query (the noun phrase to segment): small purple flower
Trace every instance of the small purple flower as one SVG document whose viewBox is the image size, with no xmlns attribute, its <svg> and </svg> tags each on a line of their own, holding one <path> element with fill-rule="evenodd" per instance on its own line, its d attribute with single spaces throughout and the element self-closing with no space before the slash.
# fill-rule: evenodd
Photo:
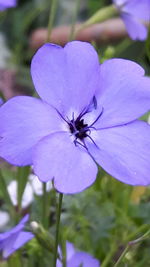
<svg viewBox="0 0 150 267">
<path fill-rule="evenodd" d="M 2 11 L 8 8 L 15 7 L 17 4 L 17 0 L 0 0 L 0 11 Z"/>
<path fill-rule="evenodd" d="M 100 265 L 98 260 L 94 258 L 89 254 L 85 252 L 80 251 L 76 251 L 72 243 L 68 242 L 67 241 L 66 248 L 66 261 L 67 263 L 66 267 L 80 267 L 78 266 L 87 267 L 99 267 Z M 58 260 L 57 261 L 56 267 L 62 267 L 62 263 Z"/>
<path fill-rule="evenodd" d="M 149 22 L 150 20 L 150 0 L 113 0 L 114 3 L 119 10 L 122 18 L 124 22 L 128 33 L 131 38 L 131 39 L 135 40 L 139 39 L 140 40 L 145 40 L 147 36 L 148 30 L 144 24 L 143 26 L 143 22 L 145 21 Z"/>
<path fill-rule="evenodd" d="M 59 191 L 65 193 L 76 193 L 81 191 L 88 187 L 95 181 L 97 173 L 97 167 L 96 162 L 111 175 L 123 182 L 132 185 L 150 185 L 150 126 L 146 123 L 137 119 L 150 109 L 150 79 L 144 76 L 144 70 L 137 64 L 129 60 L 117 59 L 106 60 L 102 65 L 99 64 L 98 55 L 92 46 L 84 42 L 74 41 L 69 43 L 63 48 L 59 46 L 51 44 L 46 44 L 40 48 L 33 58 L 31 66 L 31 73 L 35 87 L 42 100 L 36 98 L 25 96 L 14 97 L 6 103 L 0 107 L 0 156 L 12 164 L 20 166 L 33 165 L 34 171 L 41 181 L 46 182 L 53 179 L 55 188 Z"/>
<path fill-rule="evenodd" d="M 2 251 L 2 254 L 3 258 L 7 258 L 8 257 L 17 250 L 21 247 L 26 243 L 31 240 L 34 236 L 32 233 L 28 232 L 26 232 L 23 230 L 29 218 L 29 215 L 26 215 L 19 223 L 19 224 L 10 230 L 4 233 L 0 233 L 0 251 Z"/>
</svg>

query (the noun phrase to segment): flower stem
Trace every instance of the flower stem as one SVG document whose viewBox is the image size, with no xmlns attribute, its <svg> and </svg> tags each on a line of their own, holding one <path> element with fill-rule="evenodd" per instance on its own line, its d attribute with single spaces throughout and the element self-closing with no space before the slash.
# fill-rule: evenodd
<svg viewBox="0 0 150 267">
<path fill-rule="evenodd" d="M 77 30 L 79 31 L 93 24 L 99 23 L 104 21 L 112 17 L 117 15 L 118 13 L 119 15 L 119 12 L 117 8 L 116 9 L 115 5 L 109 5 L 109 6 L 102 8 L 99 10 L 92 16 L 86 21 L 82 24 L 82 26 Z"/>
<path fill-rule="evenodd" d="M 143 224 L 145 225 L 140 226 L 136 231 L 131 234 L 127 235 L 123 243 L 125 244 L 125 248 L 122 253 L 121 255 L 115 264 L 118 264 L 113 266 L 115 267 L 118 266 L 119 262 L 120 263 L 127 252 L 129 247 L 130 247 L 136 243 L 140 241 L 142 241 L 142 239 L 147 237 L 150 234 L 148 228 L 149 230 L 149 225 L 147 224 Z M 116 255 L 118 248 L 118 246 L 115 241 L 114 243 L 112 243 L 110 250 L 103 262 L 102 261 L 101 267 L 107 267 L 110 262 L 113 257 L 114 259 L 115 253 Z M 131 241 L 130 240 L 134 239 L 138 234 L 147 230 L 148 230 L 142 237 L 135 240 Z"/>
<path fill-rule="evenodd" d="M 0 172 L 0 188 L 3 195 L 3 197 L 7 203 L 10 207 L 13 207 L 9 194 L 7 188 L 6 182 L 3 176 L 1 170 Z"/>
<path fill-rule="evenodd" d="M 8 207 L 9 211 L 11 215 L 15 220 L 16 214 L 16 212 L 11 200 L 9 193 L 7 189 L 7 185 L 4 177 L 3 176 L 2 172 L 1 171 L 0 169 L 0 191 L 2 194 L 3 198 L 8 205 Z"/>
<path fill-rule="evenodd" d="M 101 267 L 107 267 L 109 262 L 110 262 L 111 259 L 114 254 L 115 251 L 116 253 L 116 248 L 115 243 L 112 243 L 111 247 L 109 251 L 109 252 L 104 260 L 101 265 Z"/>
<path fill-rule="evenodd" d="M 28 181 L 28 177 L 30 173 L 30 166 L 26 166 L 24 167 L 18 167 L 16 175 L 17 185 L 17 196 L 18 212 L 18 221 L 20 218 L 20 216 L 22 208 L 22 198 Z"/>
<path fill-rule="evenodd" d="M 51 3 L 51 7 L 49 17 L 48 26 L 48 30 L 46 42 L 50 42 L 50 38 L 52 29 L 55 16 L 58 2 L 58 0 L 52 0 Z"/>
<path fill-rule="evenodd" d="M 56 267 L 57 255 L 58 255 L 57 250 L 58 252 L 58 247 L 59 235 L 60 219 L 61 214 L 61 210 L 62 204 L 63 194 L 61 193 L 59 193 L 59 201 L 57 206 L 56 215 L 56 228 L 55 243 L 54 258 L 54 262 L 53 267 Z"/>
<path fill-rule="evenodd" d="M 128 250 L 130 247 L 129 243 L 125 248 L 117 261 L 114 266 L 115 267 L 117 267 L 120 263 L 126 254 Z"/>
<path fill-rule="evenodd" d="M 115 264 L 114 267 L 117 267 L 120 263 L 128 251 L 131 246 L 132 246 L 140 242 L 141 242 L 149 237 L 150 233 L 150 230 L 148 230 L 145 234 L 138 238 L 132 241 L 129 241 L 125 248 L 121 254 L 119 258 Z M 143 228 L 144 230 L 144 227 L 147 225 L 144 225 Z M 143 227 L 139 228 L 142 229 L 142 228 Z"/>
<path fill-rule="evenodd" d="M 43 213 L 42 215 L 43 227 L 47 229 L 49 225 L 48 224 L 49 220 L 48 220 L 50 215 L 49 212 L 50 212 L 49 205 L 50 199 L 48 195 L 48 193 L 46 189 L 46 183 L 43 183 L 43 202 L 42 209 Z"/>
<path fill-rule="evenodd" d="M 69 38 L 69 41 L 72 41 L 74 39 L 75 35 L 75 25 L 77 18 L 78 13 L 80 5 L 80 1 L 82 0 L 76 0 L 76 4 L 75 9 L 73 13 L 72 23 L 71 26 Z"/>
</svg>

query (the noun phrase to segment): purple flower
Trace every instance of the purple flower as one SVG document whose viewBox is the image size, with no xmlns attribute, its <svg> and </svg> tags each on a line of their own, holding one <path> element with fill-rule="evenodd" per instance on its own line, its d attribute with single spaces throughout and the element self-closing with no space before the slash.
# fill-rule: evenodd
<svg viewBox="0 0 150 267">
<path fill-rule="evenodd" d="M 19 223 L 19 224 L 10 230 L 4 233 L 0 233 L 0 251 L 2 251 L 3 258 L 7 258 L 8 257 L 17 250 L 21 247 L 27 242 L 31 240 L 34 236 L 32 233 L 28 232 L 26 232 L 23 230 L 29 218 L 29 215 L 26 215 Z"/>
<path fill-rule="evenodd" d="M 15 7 L 17 5 L 17 1 L 15 0 L 0 0 L 0 11 L 2 11 L 8 8 Z"/>
<path fill-rule="evenodd" d="M 67 266 L 65 267 L 80 267 L 78 266 L 87 267 L 99 267 L 100 265 L 98 260 L 94 258 L 89 254 L 85 252 L 77 251 L 75 249 L 72 243 L 68 242 L 67 241 L 66 248 L 66 256 Z M 57 261 L 56 267 L 62 267 L 62 263 L 58 260 Z"/>
<path fill-rule="evenodd" d="M 131 38 L 131 39 L 135 40 L 137 39 L 141 40 L 145 40 L 147 36 L 148 30 L 144 24 L 143 26 L 143 22 L 145 21 L 149 22 L 150 18 L 150 0 L 113 0 L 114 3 L 119 10 L 122 18 L 124 22 L 128 33 Z"/>
<path fill-rule="evenodd" d="M 22 166 L 32 164 L 35 172 L 41 181 L 46 182 L 53 179 L 55 188 L 59 191 L 65 193 L 76 193 L 81 191 L 88 187 L 95 181 L 97 173 L 97 166 L 95 161 L 110 174 L 125 183 L 132 185 L 148 185 L 150 182 L 150 127 L 146 122 L 136 120 L 150 109 L 150 79 L 144 76 L 144 70 L 137 64 L 129 60 L 117 59 L 106 60 L 102 65 L 99 64 L 98 55 L 94 49 L 90 44 L 78 41 L 74 41 L 69 43 L 63 48 L 59 46 L 50 44 L 46 44 L 40 48 L 33 58 L 31 66 L 31 73 L 35 87 L 42 100 L 36 98 L 25 96 L 14 97 L 6 103 L 0 107 L 0 156 L 12 164 Z"/>
</svg>

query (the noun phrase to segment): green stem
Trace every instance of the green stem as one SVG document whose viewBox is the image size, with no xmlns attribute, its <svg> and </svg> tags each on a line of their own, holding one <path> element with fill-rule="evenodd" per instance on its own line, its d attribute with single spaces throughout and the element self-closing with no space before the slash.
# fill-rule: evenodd
<svg viewBox="0 0 150 267">
<path fill-rule="evenodd" d="M 57 206 L 56 215 L 56 228 L 55 243 L 54 258 L 54 262 L 53 267 L 56 267 L 56 264 L 58 252 L 57 253 L 58 249 L 59 233 L 60 222 L 61 210 L 62 204 L 63 194 L 61 193 L 59 193 L 59 201 Z"/>
<path fill-rule="evenodd" d="M 103 8 L 99 10 L 90 18 L 84 23 L 83 23 L 81 27 L 78 31 L 91 25 L 94 24 L 102 22 L 110 18 L 119 14 L 118 9 L 114 6 L 116 5 L 110 5 L 108 6 Z"/>
<path fill-rule="evenodd" d="M 55 16 L 58 2 L 58 0 L 52 0 L 51 5 L 50 14 L 49 15 L 48 30 L 46 42 L 50 42 L 50 38 L 52 29 Z"/>
<path fill-rule="evenodd" d="M 67 254 L 63 255 L 63 262 L 62 260 L 63 267 L 66 267 L 66 255 Z"/>
<path fill-rule="evenodd" d="M 2 174 L 0 170 L 0 189 L 3 195 L 4 200 L 5 200 L 8 205 L 8 208 L 10 213 L 13 218 L 14 215 L 14 217 L 16 216 L 16 212 L 11 200 L 7 189 L 7 185 L 5 181 L 5 179 Z"/>
<path fill-rule="evenodd" d="M 82 0 L 76 0 L 76 4 L 75 9 L 73 15 L 72 23 L 71 26 L 69 38 L 69 41 L 73 40 L 75 37 L 75 25 L 77 18 L 78 12 L 80 5 L 80 1 Z"/>
<path fill-rule="evenodd" d="M 65 237 L 61 235 L 61 240 L 60 241 L 61 245 L 62 257 L 62 267 L 66 267 L 66 240 L 65 239 L 67 238 L 63 238 Z"/>
<path fill-rule="evenodd" d="M 149 231 L 148 231 L 141 237 L 135 240 L 134 240 L 133 239 L 141 232 L 145 231 L 149 229 L 149 225 L 145 224 L 141 226 L 136 230 L 136 231 L 131 234 L 127 236 L 123 243 L 126 244 L 125 249 L 121 255 L 118 260 L 115 264 L 118 264 L 113 266 L 115 267 L 118 266 L 118 265 L 121 261 L 127 252 L 128 248 L 135 244 L 136 243 L 140 242 L 141 241 L 149 236 Z M 110 261 L 114 256 L 116 253 L 118 249 L 118 246 L 114 243 L 113 243 L 108 254 L 104 260 L 101 265 L 101 267 L 105 267 L 108 266 L 108 265 Z M 134 241 L 130 241 L 131 240 L 132 240 Z"/>
<path fill-rule="evenodd" d="M 6 101 L 4 94 L 1 92 L 0 93 L 0 99 L 1 97 L 4 102 Z"/>
<path fill-rule="evenodd" d="M 126 254 L 130 247 L 129 243 L 124 250 L 115 264 L 114 267 L 117 267 L 120 263 Z"/>
<path fill-rule="evenodd" d="M 42 217 L 43 227 L 47 229 L 48 229 L 49 225 L 50 209 L 50 194 L 51 193 L 47 192 L 46 187 L 46 183 L 43 183 L 43 194 L 42 201 L 43 199 L 42 212 Z"/>
<path fill-rule="evenodd" d="M 17 197 L 18 211 L 18 215 L 20 215 L 22 207 L 21 205 L 22 203 L 22 199 L 24 192 L 25 189 L 28 181 L 28 177 L 30 173 L 30 166 L 27 166 L 23 167 L 18 167 L 16 176 L 17 184 Z"/>
<path fill-rule="evenodd" d="M 129 241 L 122 253 L 117 261 L 114 266 L 115 267 L 117 267 L 120 263 L 128 251 L 131 246 L 143 241 L 144 240 L 149 237 L 150 233 L 150 230 L 148 230 L 145 234 L 135 240 L 131 241 Z M 142 230 L 146 228 L 146 225 L 143 225 L 145 226 L 139 228 L 138 231 L 139 229 Z M 137 235 L 137 232 L 136 233 Z"/>
<path fill-rule="evenodd" d="M 149 225 L 148 224 L 144 224 L 142 225 L 135 231 L 131 234 L 127 236 L 125 241 L 128 242 L 130 241 L 128 240 L 133 240 L 138 234 L 149 229 Z"/>
<path fill-rule="evenodd" d="M 109 262 L 114 254 L 115 250 L 116 252 L 116 247 L 114 242 L 111 247 L 109 252 L 104 260 L 101 265 L 101 267 L 107 267 Z"/>
</svg>

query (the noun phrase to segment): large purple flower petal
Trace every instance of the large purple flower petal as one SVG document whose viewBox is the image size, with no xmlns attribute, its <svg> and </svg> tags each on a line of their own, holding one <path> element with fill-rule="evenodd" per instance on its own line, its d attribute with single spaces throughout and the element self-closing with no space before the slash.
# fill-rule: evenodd
<svg viewBox="0 0 150 267">
<path fill-rule="evenodd" d="M 141 41 L 146 39 L 148 31 L 147 27 L 139 21 L 138 20 L 138 19 L 133 16 L 129 14 L 123 13 L 121 16 L 123 20 L 126 27 L 128 33 L 131 38 L 131 39 L 136 40 L 141 40 Z M 150 13 L 150 8 L 149 11 Z"/>
<path fill-rule="evenodd" d="M 32 150 L 34 146 L 40 139 L 49 134 L 53 132 L 61 130 L 61 122 L 60 117 L 58 120 L 58 116 L 57 112 L 48 105 L 40 100 L 35 98 L 29 97 L 15 97 L 9 101 L 0 108 L 0 124 L 1 122 L 0 131 L 0 156 L 7 160 L 9 162 L 15 165 L 25 165 L 32 164 Z"/>
<path fill-rule="evenodd" d="M 31 66 L 31 72 L 34 84 L 37 91 L 41 98 L 56 108 L 62 113 L 66 112 L 69 116 L 73 111 L 78 113 L 89 104 L 98 86 L 99 78 L 99 62 L 97 53 L 94 49 L 90 44 L 77 41 L 74 41 L 69 43 L 63 48 L 59 46 L 50 44 L 46 44 L 40 48 L 33 58 Z"/>
<path fill-rule="evenodd" d="M 71 138 L 69 133 L 56 133 L 58 134 L 53 134 L 41 140 L 37 145 L 34 152 L 33 159 L 33 165 L 35 173 L 44 183 L 54 178 L 54 185 L 57 190 L 63 193 L 77 193 L 83 190 L 91 185 L 95 181 L 97 172 L 97 166 L 85 150 L 85 149 L 80 146 L 75 146 Z"/>
<path fill-rule="evenodd" d="M 101 167 L 105 169 L 107 172 L 119 180 L 125 183 L 132 185 L 146 185 L 150 184 L 150 129 L 149 125 L 147 123 L 140 121 L 135 121 L 135 122 L 125 125 L 119 127 L 115 127 L 92 132 L 91 136 L 97 144 L 98 148 L 93 144 L 91 142 L 87 142 L 87 144 L 89 151 Z"/>
<path fill-rule="evenodd" d="M 101 111 L 103 109 L 102 115 L 94 126 L 98 128 L 102 128 L 120 125 L 126 123 L 133 121 L 141 116 L 150 109 L 150 79 L 146 77 L 143 77 L 144 71 L 139 65 L 131 61 L 120 59 L 112 59 L 104 62 L 101 66 L 101 81 L 100 85 L 101 87 L 100 94 L 97 93 L 97 99 L 98 105 L 96 110 L 86 115 L 87 119 L 87 123 L 94 121 L 95 118 Z"/>
</svg>

